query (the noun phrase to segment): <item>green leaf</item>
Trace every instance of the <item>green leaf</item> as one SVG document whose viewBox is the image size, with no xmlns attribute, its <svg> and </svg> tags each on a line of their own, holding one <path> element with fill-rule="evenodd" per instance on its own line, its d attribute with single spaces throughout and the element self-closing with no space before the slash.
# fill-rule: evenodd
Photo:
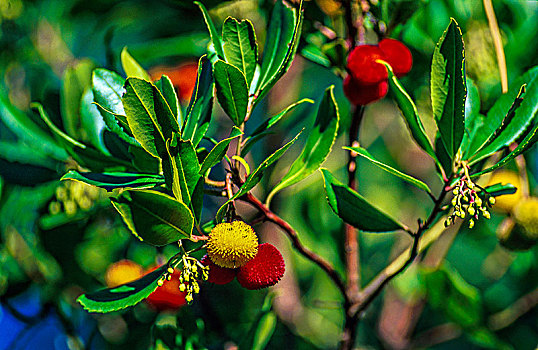
<svg viewBox="0 0 538 350">
<path fill-rule="evenodd" d="M 465 131 L 461 147 L 464 152 L 463 157 L 464 159 L 468 159 L 471 141 L 474 140 L 477 132 L 484 123 L 484 116 L 480 112 L 481 105 L 479 92 L 477 87 L 472 78 L 466 77 L 467 95 L 465 106 Z"/>
<path fill-rule="evenodd" d="M 91 87 L 91 81 L 92 71 L 96 65 L 91 60 L 87 59 L 82 60 L 77 62 L 76 65 L 66 68 L 62 80 L 62 88 L 60 92 L 61 114 L 64 128 L 69 135 L 78 139 L 82 139 L 81 129 L 80 104 L 82 96 L 87 87 Z"/>
<path fill-rule="evenodd" d="M 173 132 L 179 132 L 179 126 L 169 106 L 160 92 L 155 85 L 147 81 L 136 78 L 128 78 L 125 83 L 125 88 L 126 92 L 122 99 L 130 129 L 132 130 L 134 136 L 146 151 L 155 157 L 163 157 L 166 153 L 165 143 L 167 139 L 171 138 Z"/>
<path fill-rule="evenodd" d="M 229 203 L 233 200 L 242 196 L 246 194 L 259 183 L 264 174 L 266 169 L 281 157 L 287 150 L 297 139 L 302 132 L 296 135 L 293 139 L 280 148 L 263 161 L 247 178 L 243 184 L 235 194 L 225 203 L 221 206 L 217 212 L 216 218 L 219 222 L 224 217 L 225 211 Z"/>
<path fill-rule="evenodd" d="M 252 23 L 248 20 L 239 21 L 231 17 L 227 17 L 223 26 L 222 35 L 224 44 L 223 47 L 227 62 L 240 70 L 245 75 L 248 87 L 250 86 L 256 69 L 258 50 L 254 28 Z"/>
<path fill-rule="evenodd" d="M 481 324 L 483 320 L 483 311 L 482 300 L 479 291 L 474 287 L 466 282 L 456 270 L 452 268 L 445 262 L 441 268 L 437 270 L 423 270 L 422 275 L 427 287 L 428 297 L 428 301 L 432 307 L 441 311 L 452 321 L 465 328 L 474 328 Z"/>
<path fill-rule="evenodd" d="M 164 184 L 164 179 L 162 175 L 129 173 L 121 172 L 106 172 L 102 173 L 80 172 L 73 170 L 71 170 L 63 176 L 60 180 L 73 180 L 94 186 L 102 188 L 109 191 L 119 188 L 142 189 L 155 187 Z"/>
<path fill-rule="evenodd" d="M 327 56 L 322 52 L 320 48 L 312 44 L 308 44 L 300 50 L 300 54 L 305 58 L 310 61 L 320 65 L 326 68 L 331 68 L 331 62 Z"/>
<path fill-rule="evenodd" d="M 215 80 L 217 97 L 219 102 L 224 110 L 234 123 L 235 125 L 240 126 L 243 122 L 246 116 L 248 101 L 248 89 L 246 79 L 243 73 L 236 67 L 221 60 L 217 60 L 214 65 L 213 72 Z"/>
<path fill-rule="evenodd" d="M 53 158 L 61 161 L 66 160 L 68 156 L 65 150 L 56 143 L 53 137 L 52 137 L 35 123 L 25 114 L 10 103 L 9 99 L 2 89 L 0 87 L 0 119 L 5 125 L 5 126 L 15 134 L 19 140 L 33 147 L 38 148 Z"/>
<path fill-rule="evenodd" d="M 126 46 L 122 50 L 120 57 L 123 69 L 127 77 L 134 77 L 148 81 L 151 81 L 151 77 L 149 75 L 133 57 L 129 53 Z"/>
<path fill-rule="evenodd" d="M 499 183 L 492 185 L 484 188 L 485 191 L 492 196 L 497 197 L 497 196 L 513 194 L 517 192 L 517 188 L 513 185 L 509 183 L 505 184 Z"/>
<path fill-rule="evenodd" d="M 475 154 L 471 156 L 471 165 L 489 156 L 504 147 L 508 146 L 524 133 L 535 118 L 538 111 L 538 66 L 523 76 L 517 83 L 521 83 L 524 78 L 528 83 L 527 85 L 517 86 L 512 86 L 508 93 L 501 96 L 489 112 L 484 127 L 479 131 L 482 133 L 489 132 L 489 137 Z M 492 132 L 488 124 L 496 122 L 500 113 L 505 116 L 499 124 L 492 124 L 497 127 Z M 504 111 L 500 110 L 504 107 Z"/>
<path fill-rule="evenodd" d="M 313 128 L 309 131 L 306 143 L 301 153 L 298 157 L 292 164 L 288 172 L 274 188 L 268 196 L 266 202 L 268 206 L 272 198 L 279 190 L 292 185 L 307 177 L 317 170 L 323 164 L 330 152 L 337 136 L 339 123 L 339 111 L 334 96 L 334 85 L 326 89 L 322 100 L 319 106 Z"/>
<path fill-rule="evenodd" d="M 103 133 L 106 127 L 106 126 L 99 110 L 93 102 L 94 98 L 93 93 L 91 88 L 87 88 L 83 94 L 80 104 L 80 111 L 81 125 L 86 134 L 86 137 L 93 146 L 104 154 L 110 155 L 110 153 L 106 147 L 103 140 Z"/>
<path fill-rule="evenodd" d="M 197 78 L 196 84 L 187 110 L 184 124 L 182 128 L 182 139 L 192 141 L 196 148 L 205 134 L 209 126 L 212 110 L 214 84 L 211 64 L 206 55 L 199 59 Z"/>
<path fill-rule="evenodd" d="M 275 330 L 277 322 L 277 318 L 274 312 L 268 312 L 261 317 L 258 323 L 254 337 L 253 341 L 252 350 L 261 350 L 265 349 L 271 338 Z"/>
<path fill-rule="evenodd" d="M 50 157 L 41 150 L 28 145 L 20 141 L 14 142 L 0 140 L 0 158 L 12 162 L 16 162 L 36 166 L 40 166 L 55 171 L 59 168 L 59 162 Z"/>
<path fill-rule="evenodd" d="M 194 4 L 198 6 L 202 12 L 206 25 L 207 25 L 211 40 L 213 44 L 215 52 L 217 53 L 219 59 L 225 60 L 225 55 L 223 49 L 223 45 L 219 35 L 207 10 L 201 2 L 195 1 Z"/>
<path fill-rule="evenodd" d="M 30 106 L 38 110 L 38 112 L 42 119 L 49 128 L 59 139 L 64 141 L 71 145 L 84 149 L 87 147 L 83 144 L 74 139 L 61 130 L 52 122 L 41 104 L 36 102 L 32 102 Z"/>
<path fill-rule="evenodd" d="M 188 205 L 191 203 L 191 197 L 201 176 L 199 173 L 200 166 L 195 149 L 191 141 L 178 140 L 175 136 L 171 139 L 167 140 L 167 158 L 163 158 L 163 170 L 168 187 L 171 187 L 176 198 Z M 165 167 L 170 169 L 165 171 Z M 170 161 L 170 165 L 166 164 Z"/>
<path fill-rule="evenodd" d="M 450 156 L 446 150 L 445 146 L 442 140 L 439 132 L 436 133 L 435 144 L 435 148 L 436 156 L 444 171 L 447 176 L 453 172 L 452 161 L 451 157 Z"/>
<path fill-rule="evenodd" d="M 418 188 L 426 192 L 431 194 L 431 190 L 427 184 L 411 176 L 401 172 L 398 170 L 380 161 L 375 159 L 367 150 L 361 147 L 342 147 L 345 149 L 355 152 L 362 157 L 368 160 L 382 169 L 402 179 L 403 180 L 412 184 Z"/>
<path fill-rule="evenodd" d="M 138 141 L 128 134 L 131 132 L 126 121 L 121 125 L 117 123 L 121 120 L 116 116 L 125 116 L 125 112 L 123 107 L 122 98 L 125 91 L 123 87 L 125 80 L 121 76 L 114 72 L 101 68 L 93 70 L 92 79 L 92 88 L 94 100 L 97 104 L 98 109 L 108 129 L 115 134 L 121 139 L 134 146 L 141 147 Z"/>
<path fill-rule="evenodd" d="M 267 31 L 268 35 L 263 52 L 263 56 L 261 65 L 260 76 L 257 81 L 257 87 L 258 95 L 256 98 L 255 103 L 263 98 L 274 84 L 287 72 L 296 53 L 301 33 L 303 17 L 302 8 L 302 0 L 300 3 L 299 16 L 297 16 L 296 10 L 285 3 L 281 0 L 277 0 L 271 16 L 270 23 Z"/>
<path fill-rule="evenodd" d="M 82 305 L 84 309 L 90 312 L 105 313 L 121 310 L 134 305 L 145 299 L 158 288 L 158 281 L 167 271 L 168 265 L 166 264 L 137 280 L 112 288 L 100 290 L 92 293 L 83 294 L 76 299 Z"/>
<path fill-rule="evenodd" d="M 456 21 L 452 18 L 450 24 L 443 34 L 436 47 L 434 52 L 431 70 L 431 93 L 433 112 L 443 142 L 449 155 L 453 158 L 458 151 L 463 137 L 465 126 L 464 120 L 466 92 L 464 56 L 464 48 L 461 30 Z"/>
<path fill-rule="evenodd" d="M 162 75 L 160 79 L 155 82 L 156 87 L 158 88 L 171 110 L 175 119 L 181 125 L 182 123 L 180 119 L 181 114 L 181 110 L 177 95 L 174 87 L 171 81 L 168 76 Z"/>
<path fill-rule="evenodd" d="M 336 179 L 332 175 L 328 170 L 322 168 L 321 170 L 324 180 L 324 184 L 329 204 L 335 213 L 345 222 L 365 231 L 374 232 L 386 232 L 400 229 L 404 229 L 404 225 L 398 222 L 387 214 L 370 204 L 365 198 Z"/>
<path fill-rule="evenodd" d="M 475 178 L 492 171 L 503 166 L 512 160 L 519 155 L 523 153 L 532 147 L 538 140 L 538 121 L 530 131 L 526 134 L 524 138 L 519 144 L 516 148 L 498 162 L 492 166 L 477 173 L 471 175 L 471 178 Z"/>
<path fill-rule="evenodd" d="M 532 93 L 531 87 L 538 84 L 538 66 L 535 66 L 512 82 L 507 93 L 500 96 L 496 101 L 481 124 L 477 129 L 471 140 L 467 154 L 474 157 L 478 150 L 483 148 L 488 139 L 490 139 L 492 134 L 502 125 L 520 92 L 521 86 L 527 84 L 527 91 Z M 536 108 L 536 97 L 533 98 L 532 94 L 527 93 L 524 98 L 529 100 L 528 102 L 522 101 L 527 106 L 528 110 L 514 111 L 519 114 L 510 118 L 516 120 L 513 126 L 509 126 L 512 132 L 507 133 L 507 141 L 515 134 L 517 139 L 517 134 L 522 132 L 521 128 L 524 126 L 532 109 Z M 525 106 L 520 105 L 518 109 Z"/>
<path fill-rule="evenodd" d="M 126 190 L 122 195 L 117 198 L 111 198 L 112 204 L 121 215 L 123 220 L 134 235 L 142 241 L 153 245 L 160 246 L 179 241 L 181 239 L 190 238 L 194 224 L 194 219 L 190 210 L 184 203 L 180 202 L 169 196 L 160 192 L 147 190 Z"/>
<path fill-rule="evenodd" d="M 215 145 L 210 152 L 205 158 L 201 166 L 199 173 L 203 175 L 212 167 L 220 162 L 226 153 L 229 145 L 232 140 L 243 134 L 240 128 L 234 127 L 228 138 L 222 140 Z"/>
<path fill-rule="evenodd" d="M 385 63 L 388 73 L 389 85 L 398 106 L 415 142 L 429 155 L 438 163 L 437 157 L 429 139 L 426 135 L 425 130 L 418 114 L 418 111 L 412 99 L 402 86 L 397 78 L 393 73 L 392 69 L 389 64 Z"/>
</svg>

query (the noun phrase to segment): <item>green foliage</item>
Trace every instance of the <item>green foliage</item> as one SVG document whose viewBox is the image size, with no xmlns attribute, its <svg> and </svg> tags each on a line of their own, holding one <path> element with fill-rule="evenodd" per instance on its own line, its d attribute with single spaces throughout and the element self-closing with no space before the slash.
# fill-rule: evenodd
<svg viewBox="0 0 538 350">
<path fill-rule="evenodd" d="M 127 190 L 120 196 L 116 198 L 111 198 L 112 204 L 121 215 L 126 225 L 137 238 L 150 244 L 159 246 L 166 245 L 184 238 L 190 238 L 194 223 L 194 218 L 189 208 L 183 203 L 165 194 L 156 191 L 144 190 Z"/>
<path fill-rule="evenodd" d="M 439 41 L 434 52 L 432 64 L 431 79 L 431 87 L 432 105 L 435 119 L 439 129 L 443 143 L 449 155 L 453 158 L 458 151 L 464 134 L 465 103 L 466 95 L 465 72 L 463 42 L 461 30 L 455 20 L 452 18 L 450 24 Z"/>
<path fill-rule="evenodd" d="M 258 50 L 253 24 L 248 20 L 239 21 L 234 18 L 228 17 L 224 22 L 222 35 L 223 39 L 223 47 L 227 62 L 240 70 L 244 74 L 248 87 L 252 81 L 256 69 Z"/>
<path fill-rule="evenodd" d="M 81 295 L 77 300 L 88 312 L 105 313 L 121 310 L 135 305 L 149 296 L 152 292 L 156 290 L 158 286 L 157 282 L 166 272 L 168 266 L 164 265 L 139 279 L 113 288 L 105 289 L 91 293 Z"/>
<path fill-rule="evenodd" d="M 364 197 L 347 186 L 343 184 L 333 177 L 331 173 L 326 169 L 320 169 L 324 179 L 324 184 L 328 202 L 332 210 L 345 222 L 350 224 L 360 229 L 371 232 L 381 232 L 394 231 L 400 229 L 404 229 L 404 226 L 388 215 L 368 202 Z"/>
<path fill-rule="evenodd" d="M 100 173 L 82 172 L 71 170 L 62 177 L 61 180 L 73 180 L 78 181 L 110 191 L 119 188 L 142 189 L 155 187 L 164 184 L 164 179 L 162 175 L 148 174 L 140 174 L 116 172 L 107 173 L 107 172 Z"/>
<path fill-rule="evenodd" d="M 236 67 L 221 60 L 217 60 L 213 67 L 213 76 L 214 74 L 218 100 L 223 109 L 237 126 L 241 125 L 246 117 L 248 101 L 248 85 L 244 74 Z"/>
</svg>

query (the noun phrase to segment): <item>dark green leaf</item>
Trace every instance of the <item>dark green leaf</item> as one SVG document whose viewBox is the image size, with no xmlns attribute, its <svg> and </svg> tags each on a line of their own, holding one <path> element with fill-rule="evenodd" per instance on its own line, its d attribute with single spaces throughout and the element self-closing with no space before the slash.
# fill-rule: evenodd
<svg viewBox="0 0 538 350">
<path fill-rule="evenodd" d="M 126 46 L 122 50 L 120 57 L 123 69 L 127 77 L 134 77 L 148 81 L 152 81 L 149 75 L 133 57 L 129 53 Z"/>
<path fill-rule="evenodd" d="M 163 96 L 165 100 L 169 106 L 174 116 L 175 120 L 177 120 L 179 125 L 183 124 L 180 117 L 181 115 L 181 110 L 177 95 L 174 87 L 171 81 L 168 76 L 162 75 L 160 79 L 155 82 L 156 87 L 157 87 Z"/>
<path fill-rule="evenodd" d="M 243 184 L 235 194 L 223 205 L 219 208 L 216 217 L 219 222 L 223 217 L 226 209 L 229 203 L 233 200 L 242 196 L 246 194 L 259 183 L 264 174 L 266 169 L 282 156 L 287 150 L 297 139 L 301 133 L 300 133 L 293 138 L 293 139 L 283 146 L 276 151 L 263 161 L 247 178 Z"/>
<path fill-rule="evenodd" d="M 125 83 L 125 88 L 126 92 L 122 99 L 130 129 L 137 140 L 147 152 L 151 154 L 155 157 L 161 157 L 166 154 L 165 142 L 172 137 L 172 133 L 179 132 L 179 126 L 169 106 L 160 92 L 155 85 L 147 81 L 136 78 L 128 78 Z"/>
<path fill-rule="evenodd" d="M 307 177 L 319 168 L 323 163 L 329 154 L 337 136 L 339 123 L 339 114 L 338 107 L 334 98 L 334 85 L 326 89 L 322 100 L 319 106 L 313 128 L 309 131 L 306 143 L 301 153 L 298 157 L 292 164 L 288 172 L 274 188 L 268 196 L 266 203 L 269 204 L 271 199 L 279 190 L 292 185 Z"/>
<path fill-rule="evenodd" d="M 62 89 L 60 94 L 61 110 L 61 114 L 64 128 L 69 135 L 77 139 L 82 139 L 81 126 L 81 119 L 79 114 L 81 98 L 86 88 L 91 87 L 91 81 L 92 71 L 96 65 L 91 60 L 87 59 L 82 60 L 77 62 L 76 65 L 69 67 L 64 71 L 62 82 Z"/>
<path fill-rule="evenodd" d="M 517 138 L 525 129 L 535 112 L 538 105 L 536 89 L 538 88 L 538 66 L 532 68 L 512 82 L 508 92 L 500 96 L 492 107 L 488 112 L 485 118 L 474 134 L 469 145 L 469 149 L 467 153 L 474 160 L 490 152 L 482 152 L 488 140 L 493 141 L 491 137 L 496 131 L 501 128 L 506 131 L 502 133 L 503 137 L 496 142 L 497 146 L 487 148 L 490 150 L 495 148 L 499 149 L 503 146 L 502 143 L 508 144 Z M 518 97 L 521 87 L 526 84 L 527 91 L 525 95 L 525 100 L 518 102 Z M 512 109 L 519 104 L 514 105 L 514 102 L 520 103 L 519 108 Z M 508 123 L 504 122 L 507 118 L 513 122 Z M 510 109 L 515 113 L 510 116 Z M 480 150 L 479 154 L 476 153 Z"/>
<path fill-rule="evenodd" d="M 253 137 L 269 129 L 278 122 L 286 115 L 292 110 L 296 107 L 305 102 L 313 104 L 314 102 L 313 100 L 306 98 L 298 101 L 290 105 L 280 112 L 271 118 L 265 121 L 254 130 L 250 136 Z"/>
<path fill-rule="evenodd" d="M 40 149 L 32 147 L 20 141 L 16 142 L 12 142 L 0 140 L 0 158 L 12 162 L 18 162 L 18 163 L 44 167 L 54 171 L 58 170 L 59 162 L 50 157 Z"/>
<path fill-rule="evenodd" d="M 126 90 L 123 87 L 125 80 L 121 76 L 114 72 L 99 68 L 93 71 L 92 79 L 93 93 L 94 99 L 106 125 L 109 130 L 114 133 L 123 140 L 134 146 L 140 147 L 139 142 L 127 133 L 131 133 L 126 120 L 124 124 L 118 124 L 125 115 L 122 100 L 122 96 Z"/>
<path fill-rule="evenodd" d="M 441 139 L 439 132 L 437 132 L 435 140 L 435 150 L 437 158 L 442 167 L 444 172 L 447 176 L 452 173 L 453 169 L 452 168 L 452 160 L 445 148 L 444 144 Z"/>
<path fill-rule="evenodd" d="M 461 147 L 464 152 L 464 159 L 468 159 L 469 150 L 471 141 L 474 140 L 477 132 L 484 123 L 484 116 L 480 112 L 481 105 L 479 92 L 477 87 L 472 78 L 466 77 L 467 95 L 465 106 L 465 131 Z"/>
<path fill-rule="evenodd" d="M 431 70 L 431 93 L 433 112 L 443 142 L 449 155 L 453 158 L 458 151 L 463 137 L 465 127 L 464 120 L 466 92 L 465 76 L 464 53 L 463 41 L 461 31 L 456 21 L 452 18 L 450 24 L 443 34 L 436 47 L 434 52 Z"/>
<path fill-rule="evenodd" d="M 246 80 L 244 75 L 238 68 L 223 61 L 217 60 L 214 65 L 213 70 L 215 81 L 218 100 L 224 110 L 234 123 L 235 125 L 240 126 L 243 122 L 246 116 L 248 101 L 248 89 Z"/>
<path fill-rule="evenodd" d="M 362 157 L 368 160 L 382 169 L 402 179 L 403 180 L 412 184 L 418 188 L 423 190 L 431 194 L 431 190 L 427 184 L 411 176 L 401 172 L 386 164 L 377 160 L 365 149 L 361 147 L 343 147 L 346 149 L 355 152 Z"/>
<path fill-rule="evenodd" d="M 159 246 L 179 241 L 181 239 L 190 238 L 194 224 L 194 219 L 190 210 L 186 205 L 163 193 L 149 190 L 126 190 L 120 197 L 111 199 L 113 205 L 121 215 L 124 221 L 133 234 L 141 240 L 153 245 Z"/>
<path fill-rule="evenodd" d="M 206 55 L 199 59 L 197 78 L 196 84 L 187 110 L 184 124 L 182 128 L 182 139 L 192 141 L 196 148 L 207 131 L 211 117 L 213 97 L 214 84 L 211 64 Z"/>
<path fill-rule="evenodd" d="M 334 178 L 328 170 L 322 168 L 321 170 L 324 180 L 324 184 L 329 204 L 335 213 L 345 222 L 365 231 L 374 232 L 386 232 L 400 229 L 404 229 L 404 226 L 391 217 L 369 203 L 366 199 L 356 192 Z"/>
<path fill-rule="evenodd" d="M 215 52 L 218 56 L 218 58 L 224 60 L 225 56 L 223 49 L 223 45 L 221 41 L 220 37 L 207 10 L 203 4 L 197 1 L 193 2 L 199 7 L 202 12 L 206 25 L 207 25 L 211 40 L 213 44 Z"/>
<path fill-rule="evenodd" d="M 166 273 L 168 266 L 166 264 L 137 280 L 109 289 L 105 289 L 92 293 L 84 294 L 76 299 L 88 312 L 105 313 L 121 310 L 134 305 L 145 299 L 158 288 L 158 280 Z"/>
<path fill-rule="evenodd" d="M 203 175 L 212 167 L 220 162 L 226 153 L 229 143 L 235 138 L 244 133 L 238 128 L 234 127 L 229 137 L 221 141 L 214 146 L 210 152 L 206 157 L 203 162 L 200 169 L 200 174 Z"/>
<path fill-rule="evenodd" d="M 296 10 L 285 3 L 281 0 L 277 0 L 271 16 L 270 23 L 266 33 L 270 33 L 265 44 L 259 77 L 256 84 L 258 93 L 255 102 L 260 101 L 270 89 L 288 70 L 295 55 L 298 45 L 301 33 L 303 17 L 302 8 L 302 0 L 300 4 L 299 16 L 297 16 Z"/>
<path fill-rule="evenodd" d="M 473 328 L 479 325 L 482 321 L 483 311 L 482 300 L 479 291 L 474 287 L 466 282 L 457 271 L 451 268 L 445 263 L 439 270 L 425 270 L 421 273 L 427 286 L 428 300 L 432 307 L 441 311 L 452 321 L 465 328 Z"/>
<path fill-rule="evenodd" d="M 426 135 L 425 130 L 418 114 L 418 111 L 412 99 L 402 86 L 395 75 L 393 73 L 392 69 L 389 64 L 384 63 L 388 71 L 389 83 L 390 88 L 404 118 L 413 138 L 418 145 L 437 162 L 438 162 L 437 158 L 430 141 Z"/>
<path fill-rule="evenodd" d="M 255 33 L 252 23 L 248 20 L 239 21 L 229 16 L 224 22 L 222 35 L 224 44 L 223 47 L 227 62 L 239 69 L 245 75 L 248 87 L 249 86 L 254 76 L 256 68 L 258 51 Z"/>
<path fill-rule="evenodd" d="M 71 170 L 62 177 L 61 180 L 74 180 L 111 191 L 118 188 L 126 188 L 139 189 L 150 188 L 164 184 L 164 179 L 162 175 L 126 173 L 120 172 L 100 173 L 80 172 L 73 170 Z"/>
<path fill-rule="evenodd" d="M 0 118 L 7 128 L 13 132 L 18 138 L 20 140 L 33 147 L 38 148 L 57 160 L 66 160 L 68 156 L 65 150 L 56 143 L 54 139 L 36 124 L 26 115 L 11 104 L 8 97 L 4 93 L 3 89 L 0 89 Z"/>
</svg>

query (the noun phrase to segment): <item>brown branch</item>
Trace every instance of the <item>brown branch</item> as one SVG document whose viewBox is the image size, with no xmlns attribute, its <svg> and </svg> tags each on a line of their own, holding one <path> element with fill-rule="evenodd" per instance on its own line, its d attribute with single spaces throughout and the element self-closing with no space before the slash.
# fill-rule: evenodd
<svg viewBox="0 0 538 350">
<path fill-rule="evenodd" d="M 252 205 L 265 215 L 266 220 L 275 224 L 281 228 L 286 234 L 292 243 L 293 247 L 301 254 L 324 270 L 340 291 L 345 300 L 345 304 L 349 304 L 348 298 L 347 298 L 345 285 L 336 271 L 331 264 L 318 255 L 302 245 L 295 230 L 290 225 L 290 224 L 273 212 L 251 193 L 247 193 L 247 194 L 239 198 Z"/>
<path fill-rule="evenodd" d="M 490 32 L 492 36 L 497 58 L 498 66 L 502 89 L 502 93 L 508 92 L 508 87 L 507 70 L 505 56 L 503 48 L 502 40 L 497 20 L 495 14 L 493 6 L 491 0 L 483 0 L 484 10 L 485 10 L 488 21 Z"/>
<path fill-rule="evenodd" d="M 515 301 L 512 305 L 505 309 L 491 316 L 488 321 L 490 328 L 495 331 L 508 327 L 520 317 L 529 311 L 533 308 L 538 304 L 538 288 L 537 288 Z"/>
<path fill-rule="evenodd" d="M 356 46 L 357 32 L 357 28 L 355 25 L 353 10 L 353 6 L 352 4 L 353 0 L 340 0 L 341 5 L 344 9 L 344 16 L 346 24 L 347 30 L 348 41 L 351 49 Z"/>
<path fill-rule="evenodd" d="M 360 255 L 357 236 L 357 229 L 353 226 L 346 223 L 345 226 L 345 257 L 346 265 L 347 287 L 347 295 L 352 296 L 357 295 L 360 289 Z M 349 133 L 348 143 L 351 147 L 355 147 L 359 145 L 358 140 L 361 122 L 364 114 L 365 106 L 357 106 L 353 112 Z M 356 173 L 357 167 L 356 160 L 357 154 L 352 151 L 348 153 L 348 185 L 351 189 L 356 190 L 358 189 L 358 182 L 356 178 Z"/>
</svg>

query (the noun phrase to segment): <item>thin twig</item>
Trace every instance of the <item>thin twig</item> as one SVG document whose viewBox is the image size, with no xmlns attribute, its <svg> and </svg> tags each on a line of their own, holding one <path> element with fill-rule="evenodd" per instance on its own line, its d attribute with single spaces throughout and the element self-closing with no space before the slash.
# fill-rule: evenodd
<svg viewBox="0 0 538 350">
<path fill-rule="evenodd" d="M 508 87 L 507 70 L 505 56 L 503 48 L 502 40 L 497 20 L 495 14 L 493 6 L 491 0 L 483 0 L 484 7 L 488 21 L 490 32 L 492 36 L 497 58 L 499 72 L 501 81 L 502 93 L 506 93 L 508 91 Z"/>
<path fill-rule="evenodd" d="M 523 296 L 507 308 L 491 316 L 490 317 L 488 322 L 491 329 L 495 331 L 508 327 L 520 317 L 535 307 L 538 303 L 538 287 L 529 293 Z"/>
</svg>

